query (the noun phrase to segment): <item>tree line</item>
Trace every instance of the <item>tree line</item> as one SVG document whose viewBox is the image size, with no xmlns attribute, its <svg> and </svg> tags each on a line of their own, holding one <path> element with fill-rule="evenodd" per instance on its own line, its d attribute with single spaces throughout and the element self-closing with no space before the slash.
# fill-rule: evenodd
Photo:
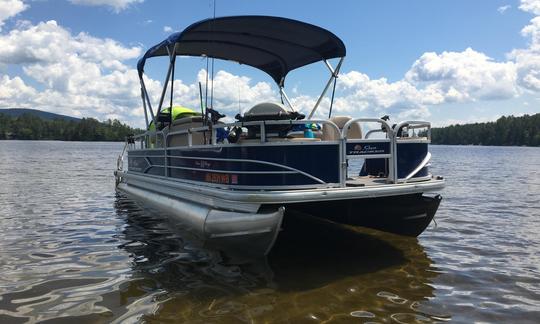
<svg viewBox="0 0 540 324">
<path fill-rule="evenodd" d="M 75 141 L 123 141 L 127 135 L 143 132 L 141 130 L 133 128 L 116 120 L 109 120 L 102 122 L 92 118 L 83 118 L 79 120 L 55 119 L 49 120 L 40 118 L 31 114 L 26 114 L 16 117 L 0 113 L 0 140 L 5 139 L 32 140 L 52 140 Z"/>
<path fill-rule="evenodd" d="M 479 145 L 498 146 L 540 146 L 540 113 L 532 115 L 526 115 L 518 117 L 510 116 L 504 116 L 498 119 L 494 122 L 479 123 L 459 125 L 453 125 L 446 127 L 432 129 L 432 143 L 437 144 Z"/>
<path fill-rule="evenodd" d="M 39 140 L 90 141 L 123 141 L 127 135 L 141 133 L 142 130 L 133 128 L 115 119 L 102 122 L 92 118 L 83 118 L 79 120 L 55 119 L 50 120 L 41 118 L 31 114 L 25 114 L 15 117 L 0 112 L 0 139 Z M 540 146 L 540 114 L 526 115 L 520 117 L 504 116 L 493 122 L 458 125 L 432 129 L 432 144 L 483 145 L 526 146 Z"/>
</svg>

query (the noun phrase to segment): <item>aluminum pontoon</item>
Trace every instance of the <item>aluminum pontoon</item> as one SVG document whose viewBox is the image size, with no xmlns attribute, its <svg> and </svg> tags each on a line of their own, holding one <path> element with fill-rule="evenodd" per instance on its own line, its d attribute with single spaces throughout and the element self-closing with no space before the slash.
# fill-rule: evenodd
<svg viewBox="0 0 540 324">
<path fill-rule="evenodd" d="M 210 19 L 198 22 L 149 49 L 138 63 L 142 99 L 148 132 L 126 139 L 126 145 L 119 159 L 115 173 L 118 190 L 179 220 L 201 238 L 267 253 L 278 236 L 283 221 L 290 212 L 300 212 L 345 224 L 368 227 L 404 235 L 416 236 L 423 232 L 433 218 L 440 201 L 440 195 L 424 197 L 423 193 L 443 189 L 444 179 L 432 176 L 428 171 L 431 155 L 428 151 L 430 140 L 430 123 L 422 121 L 406 121 L 393 126 L 385 119 L 336 116 L 326 119 L 313 119 L 314 114 L 331 86 L 336 80 L 346 52 L 343 42 L 334 34 L 317 26 L 285 18 L 261 16 L 237 16 Z M 278 85 L 282 103 L 260 103 L 236 118 L 237 122 L 223 123 L 218 120 L 224 116 L 207 106 L 200 114 L 190 114 L 173 119 L 173 84 L 177 56 L 196 56 L 228 60 L 254 67 L 269 74 Z M 323 62 L 331 74 L 322 93 L 306 119 L 304 115 L 295 111 L 284 90 L 284 78 L 292 70 L 316 62 Z M 170 64 L 156 112 L 152 107 L 143 76 L 146 59 L 157 56 L 167 56 Z M 363 165 L 360 174 L 352 174 L 348 164 L 356 160 Z M 168 88 L 171 94 L 169 106 L 163 107 Z M 123 166 L 125 154 L 128 160 L 126 171 Z M 337 65 L 332 66 L 332 59 L 337 60 Z"/>
</svg>

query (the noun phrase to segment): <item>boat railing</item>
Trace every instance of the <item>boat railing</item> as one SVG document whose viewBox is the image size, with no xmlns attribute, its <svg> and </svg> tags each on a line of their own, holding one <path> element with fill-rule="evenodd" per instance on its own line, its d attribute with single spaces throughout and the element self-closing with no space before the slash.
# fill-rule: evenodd
<svg viewBox="0 0 540 324">
<path fill-rule="evenodd" d="M 397 144 L 431 143 L 431 123 L 424 121 L 404 121 L 394 126 L 395 139 L 394 146 L 397 152 Z M 403 178 L 399 178 L 394 182 L 399 183 L 405 183 L 409 181 L 419 172 L 424 168 L 428 166 L 431 160 L 431 153 L 427 151 L 425 156 L 419 164 Z M 397 171 L 397 159 L 395 159 L 393 169 Z M 416 130 L 424 130 L 417 133 Z M 413 134 L 409 134 L 409 130 L 413 132 Z"/>
<path fill-rule="evenodd" d="M 345 177 L 341 179 L 341 184 L 346 184 L 347 177 L 348 161 L 352 159 L 389 159 L 388 165 L 395 166 L 395 134 L 392 128 L 388 122 L 382 119 L 376 118 L 356 118 L 350 120 L 344 125 L 341 134 L 342 148 L 342 159 L 345 163 L 341 166 L 344 170 L 341 174 Z M 364 138 L 356 139 L 348 138 L 349 131 L 354 123 L 376 123 L 380 124 L 380 131 L 386 134 L 385 138 L 375 139 L 368 138 L 368 134 L 373 134 L 368 132 Z M 388 182 L 395 182 L 397 173 L 395 167 L 390 167 L 388 171 Z"/>
<path fill-rule="evenodd" d="M 173 136 L 182 135 L 187 135 L 187 147 L 193 147 L 193 134 L 199 132 L 210 132 L 211 136 L 210 145 L 221 145 L 217 141 L 217 129 L 221 129 L 238 127 L 242 128 L 250 126 L 258 126 L 259 130 L 259 139 L 261 143 L 266 143 L 269 138 L 266 130 L 266 126 L 279 125 L 299 125 L 312 124 L 329 125 L 336 134 L 340 134 L 340 131 L 336 124 L 328 120 L 267 120 L 265 121 L 259 121 L 239 122 L 218 124 L 214 124 L 210 126 L 195 127 L 166 133 L 165 138 L 165 161 L 167 161 L 169 156 L 168 149 L 174 148 L 174 146 L 170 146 L 170 140 Z M 272 163 L 272 165 L 283 169 L 286 171 L 279 171 L 279 173 L 295 173 L 300 174 L 314 180 L 318 183 L 323 185 L 327 185 L 327 183 L 308 173 L 280 164 Z M 263 161 L 245 160 L 245 162 L 262 163 L 270 164 Z M 233 159 L 227 159 L 227 161 L 234 162 L 239 162 Z M 340 169 L 340 180 L 342 177 Z"/>
<path fill-rule="evenodd" d="M 163 143 L 165 143 L 166 138 L 166 134 L 162 131 L 149 130 L 143 133 L 135 135 L 131 137 L 132 143 L 129 143 L 129 149 L 137 149 L 137 142 L 139 142 L 139 148 L 142 149 L 155 148 L 159 148 L 163 147 Z"/>
<path fill-rule="evenodd" d="M 394 132 L 395 130 L 397 140 L 402 140 L 415 139 L 431 141 L 431 125 L 429 122 L 421 121 L 405 121 L 398 124 L 394 127 Z M 424 129 L 424 131 L 417 134 L 414 131 L 418 129 Z M 410 136 L 409 131 L 413 131 L 412 137 Z"/>
<path fill-rule="evenodd" d="M 277 125 L 300 125 L 311 124 L 328 125 L 338 134 L 340 134 L 340 130 L 335 123 L 328 120 L 268 120 L 264 121 L 236 122 L 232 123 L 216 124 L 209 126 L 196 127 L 166 133 L 166 146 L 169 147 L 169 138 L 175 135 L 188 135 L 188 146 L 193 146 L 193 133 L 200 132 L 207 132 L 211 131 L 211 145 L 217 145 L 217 129 L 221 128 L 223 129 L 228 128 L 239 127 L 258 126 L 260 131 L 259 141 L 264 144 L 269 138 L 266 133 L 266 126 Z"/>
<path fill-rule="evenodd" d="M 406 121 L 398 124 L 393 127 L 385 120 L 376 118 L 358 118 L 349 120 L 341 130 L 336 124 L 329 120 L 275 120 L 240 122 L 218 124 L 189 128 L 171 132 L 163 131 L 150 131 L 134 136 L 132 142 L 127 148 L 136 150 L 138 145 L 140 149 L 163 149 L 165 160 L 165 176 L 169 176 L 169 168 L 167 164 L 170 157 L 169 150 L 186 146 L 171 146 L 170 141 L 174 136 L 187 135 L 187 143 L 187 147 L 198 146 L 193 144 L 193 134 L 198 133 L 209 134 L 209 143 L 201 146 L 240 145 L 233 143 L 227 144 L 217 142 L 217 129 L 258 126 L 259 132 L 256 139 L 263 143 L 267 143 L 272 137 L 267 134 L 266 126 L 279 125 L 302 125 L 309 124 L 328 125 L 333 133 L 338 134 L 338 138 L 332 141 L 339 143 L 339 185 L 344 188 L 347 184 L 348 172 L 348 161 L 354 159 L 388 159 L 388 169 L 387 181 L 391 183 L 408 182 L 416 173 L 429 164 L 431 154 L 427 154 L 420 164 L 404 178 L 398 178 L 396 153 L 398 142 L 430 142 L 431 136 L 431 124 L 423 121 Z M 381 126 L 377 129 L 373 129 L 367 132 L 363 138 L 349 138 L 349 133 L 353 123 L 376 123 Z M 402 134 L 404 130 L 413 130 L 425 128 L 421 136 L 410 137 Z M 371 138 L 371 134 L 380 133 L 386 134 L 384 138 Z M 287 170 L 290 172 L 298 170 Z M 313 176 L 307 174 L 308 178 Z"/>
</svg>

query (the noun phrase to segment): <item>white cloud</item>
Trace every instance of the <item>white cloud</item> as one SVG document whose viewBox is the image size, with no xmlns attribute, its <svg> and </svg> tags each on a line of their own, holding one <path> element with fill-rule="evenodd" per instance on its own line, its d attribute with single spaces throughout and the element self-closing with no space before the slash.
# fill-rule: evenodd
<svg viewBox="0 0 540 324">
<path fill-rule="evenodd" d="M 514 62 L 515 62 L 517 70 L 517 81 L 520 86 L 530 91 L 536 92 L 540 92 L 540 16 L 537 16 L 531 19 L 530 23 L 521 30 L 521 34 L 525 37 L 529 37 L 530 41 L 529 46 L 524 49 L 515 49 L 508 54 L 508 58 Z M 526 0 L 522 0 L 519 8 L 525 11 L 536 15 L 540 15 L 540 1 Z"/>
<path fill-rule="evenodd" d="M 514 50 L 509 56 L 516 62 L 518 79 L 518 84 L 524 88 L 536 92 L 540 92 L 540 51 L 536 48 L 529 48 L 531 49 L 518 50 Z"/>
<path fill-rule="evenodd" d="M 142 48 L 125 46 L 115 40 L 94 37 L 86 33 L 73 34 L 53 21 L 33 24 L 27 21 L 21 21 L 8 32 L 0 33 L 0 65 L 19 65 L 25 74 L 18 76 L 0 75 L 0 107 L 32 107 L 77 116 L 89 116 L 101 119 L 116 116 L 137 126 L 142 126 L 143 116 L 140 98 L 138 77 L 133 62 L 126 62 L 140 56 Z M 411 66 L 402 79 L 392 82 L 385 78 L 373 79 L 359 71 L 350 71 L 340 74 L 333 110 L 335 114 L 370 117 L 390 114 L 393 120 L 427 118 L 430 114 L 429 107 L 433 105 L 507 99 L 519 96 L 523 91 L 540 92 L 540 17 L 534 17 L 522 31 L 522 35 L 531 41 L 526 48 L 512 50 L 505 61 L 495 61 L 487 55 L 470 48 L 460 52 L 424 53 Z M 256 82 L 245 76 L 235 75 L 225 71 L 217 71 L 214 80 L 214 107 L 222 112 L 232 116 L 262 101 L 279 101 L 279 96 L 272 83 Z M 189 84 L 181 80 L 175 80 L 175 103 L 198 109 L 200 104 L 198 83 Z M 314 95 L 303 95 L 293 89 L 291 100 L 296 108 L 307 115 L 318 98 Z M 161 91 L 161 82 L 147 78 L 146 85 L 151 95 L 154 109 Z M 523 0 L 518 8 L 534 14 L 540 14 L 540 1 Z M 0 22 L 24 10 L 25 6 L 20 0 L 1 1 L 23 5 L 15 10 L 7 11 L 0 7 Z M 316 117 L 327 117 L 330 102 L 326 97 L 320 105 Z M 113 1 L 109 3 L 116 11 L 138 1 Z M 98 5 L 106 1 L 77 0 L 73 2 Z M 204 84 L 206 77 L 205 70 L 200 70 L 196 79 Z M 172 27 L 166 25 L 163 32 L 173 32 Z"/>
<path fill-rule="evenodd" d="M 52 21 L 42 22 L 34 26 L 23 23 L 22 28 L 11 30 L 8 34 L 0 35 L 0 64 L 26 64 L 62 62 L 63 59 L 70 56 L 75 56 L 86 61 L 97 62 L 103 62 L 104 65 L 120 67 L 119 63 L 124 60 L 139 57 L 142 48 L 136 47 L 127 48 L 112 39 L 103 39 L 92 37 L 85 33 L 80 33 L 74 36 L 67 30 L 57 24 L 56 21 Z"/>
<path fill-rule="evenodd" d="M 18 107 L 21 100 L 25 100 L 25 98 L 29 98 L 33 97 L 37 93 L 35 89 L 26 85 L 23 80 L 19 77 L 10 78 L 6 74 L 0 78 L 0 102 L 3 102 L 3 106 L 10 107 Z"/>
<path fill-rule="evenodd" d="M 521 95 L 524 90 L 540 93 L 540 16 L 532 18 L 529 25 L 523 28 L 522 35 L 531 39 L 528 48 L 512 50 L 506 61 L 496 61 L 485 54 L 469 48 L 461 52 L 425 53 L 415 61 L 402 80 L 391 82 L 384 78 L 371 80 L 368 75 L 355 71 L 340 74 L 340 92 L 333 107 L 336 113 L 363 116 L 375 116 L 388 113 L 401 118 L 425 118 L 429 116 L 429 106 L 455 102 L 464 103 L 491 100 L 505 100 Z M 536 15 L 540 15 L 540 0 L 522 0 L 519 8 Z M 309 97 L 294 98 L 299 106 L 312 106 L 315 98 Z M 319 113 L 322 117 L 327 114 L 328 103 L 323 102 Z M 504 6 L 498 9 L 501 13 L 508 10 L 511 6 Z M 490 115 L 489 120 L 496 118 Z"/>
<path fill-rule="evenodd" d="M 18 14 L 28 8 L 28 5 L 24 4 L 22 0 L 0 0 L 0 32 L 2 29 L 3 24 L 4 26 L 4 21 Z"/>
<path fill-rule="evenodd" d="M 405 78 L 417 87 L 424 88 L 441 95 L 445 102 L 505 99 L 513 97 L 519 94 L 516 82 L 517 77 L 515 64 L 511 62 L 496 62 L 484 54 L 469 48 L 462 52 L 425 53 L 417 60 L 406 74 Z"/>
<path fill-rule="evenodd" d="M 414 63 L 403 79 L 390 83 L 386 78 L 370 79 L 368 75 L 355 71 L 340 74 L 337 98 L 333 108 L 336 113 L 368 117 L 389 114 L 398 119 L 425 118 L 430 117 L 429 106 L 455 102 L 469 102 L 474 101 L 508 99 L 518 95 L 520 91 L 516 83 L 517 76 L 515 62 L 496 62 L 482 53 L 470 49 L 460 52 L 425 53 Z M 321 116 L 327 115 L 329 102 L 323 104 L 319 112 Z M 311 107 L 314 102 L 313 98 L 303 98 L 303 102 L 309 102 Z"/>
<path fill-rule="evenodd" d="M 540 15 L 540 1 L 536 0 L 521 0 L 521 5 L 520 3 L 519 9 L 523 10 L 523 11 L 532 13 L 536 15 Z"/>
<path fill-rule="evenodd" d="M 501 14 L 504 14 L 507 10 L 511 8 L 511 5 L 505 5 L 498 7 L 497 11 Z"/>
<path fill-rule="evenodd" d="M 126 60 L 138 57 L 142 50 L 138 47 L 126 47 L 114 40 L 97 38 L 84 33 L 73 35 L 54 21 L 48 21 L 35 25 L 25 22 L 6 34 L 0 34 L 0 64 L 20 65 L 25 75 L 25 79 L 34 79 L 39 86 L 35 88 L 31 87 L 19 76 L 12 78 L 3 75 L 0 85 L 0 107 L 31 107 L 73 115 L 91 116 L 103 119 L 112 114 L 119 114 L 130 120 L 134 110 L 140 109 L 138 76 L 135 70 L 124 64 Z M 148 88 L 156 93 L 156 83 L 150 80 Z"/>
<path fill-rule="evenodd" d="M 138 47 L 126 47 L 114 40 L 97 38 L 84 33 L 74 35 L 53 20 L 33 25 L 26 21 L 5 34 L 0 34 L 0 65 L 20 65 L 25 76 L 10 77 L 5 75 L 0 78 L 0 107 L 31 107 L 74 116 L 87 116 L 103 119 L 113 116 L 120 116 L 122 120 L 138 126 L 143 126 L 138 75 L 134 67 L 126 65 L 126 61 L 140 56 L 142 50 Z M 215 93 L 214 107 L 231 115 L 235 115 L 239 108 L 246 109 L 260 101 L 276 101 L 277 97 L 270 84 L 265 82 L 254 82 L 248 77 L 234 75 L 224 71 L 218 71 L 214 79 Z M 199 97 L 198 84 L 185 84 L 180 80 L 175 80 L 175 104 L 180 104 L 197 109 L 199 105 Z M 152 97 L 152 103 L 155 109 L 161 90 L 161 82 L 146 78 L 146 86 Z M 198 75 L 198 81 L 204 82 L 206 78 L 205 70 L 201 70 Z M 34 80 L 33 86 L 24 80 Z"/>
<path fill-rule="evenodd" d="M 137 3 L 141 3 L 145 0 L 68 0 L 72 3 L 75 4 L 91 6 L 107 6 L 112 8 L 115 12 L 119 12 L 127 8 L 131 5 Z"/>
<path fill-rule="evenodd" d="M 277 101 L 278 97 L 271 84 L 266 82 L 261 82 L 253 83 L 251 79 L 247 77 L 234 75 L 225 71 L 221 70 L 216 73 L 213 83 L 215 91 L 213 92 L 214 98 L 212 102 L 214 107 L 221 112 L 233 116 L 239 112 L 239 110 L 243 112 L 258 103 L 265 101 Z M 198 81 L 202 84 L 203 96 L 203 100 L 206 101 L 205 97 L 206 89 L 205 85 L 206 79 L 206 72 L 202 68 L 198 73 L 197 78 L 197 82 L 192 84 L 186 84 L 179 80 L 175 80 L 174 89 L 174 100 L 173 104 L 178 104 L 198 110 L 200 106 L 199 91 Z M 208 105 L 211 106 L 212 82 L 209 81 L 208 88 Z M 158 98 L 156 97 L 156 103 Z"/>
<path fill-rule="evenodd" d="M 171 33 L 173 30 L 173 28 L 169 26 L 164 26 L 163 29 L 164 32 L 167 33 Z"/>
</svg>

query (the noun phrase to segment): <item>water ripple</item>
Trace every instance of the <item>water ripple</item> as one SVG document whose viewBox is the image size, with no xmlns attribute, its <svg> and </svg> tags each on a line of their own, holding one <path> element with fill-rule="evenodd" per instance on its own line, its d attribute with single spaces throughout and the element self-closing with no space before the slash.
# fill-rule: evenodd
<svg viewBox="0 0 540 324">
<path fill-rule="evenodd" d="M 0 178 L 0 322 L 149 322 L 232 323 L 271 322 L 398 323 L 465 322 L 508 322 L 535 323 L 540 316 L 540 242 L 539 237 L 540 149 L 433 146 L 434 172 L 448 177 L 448 186 L 442 193 L 444 199 L 436 219 L 438 226 L 433 225 L 418 239 L 406 238 L 370 230 L 349 228 L 307 218 L 290 218 L 271 254 L 258 260 L 247 260 L 208 248 L 177 224 L 169 223 L 166 217 L 115 194 L 112 171 L 121 143 L 0 142 L 0 174 L 11 176 Z"/>
</svg>

